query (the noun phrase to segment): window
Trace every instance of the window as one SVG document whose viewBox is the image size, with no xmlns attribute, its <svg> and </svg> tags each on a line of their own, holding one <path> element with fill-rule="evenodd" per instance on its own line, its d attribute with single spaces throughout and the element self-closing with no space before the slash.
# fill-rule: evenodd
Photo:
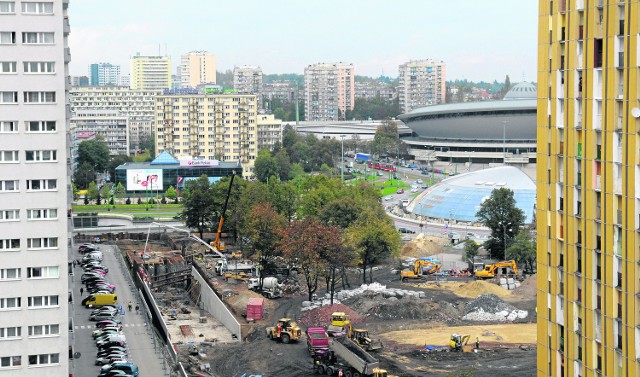
<svg viewBox="0 0 640 377">
<path fill-rule="evenodd" d="M 16 121 L 0 121 L 0 133 L 16 133 L 18 132 L 17 123 Z"/>
<path fill-rule="evenodd" d="M 14 367 L 21 366 L 21 356 L 9 356 L 7 357 L 0 357 L 0 368 L 9 368 Z"/>
<path fill-rule="evenodd" d="M 58 266 L 47 266 L 45 267 L 31 267 L 27 268 L 27 279 L 38 279 L 55 278 L 59 278 L 59 273 Z"/>
<path fill-rule="evenodd" d="M 4 340 L 17 339 L 21 338 L 21 327 L 3 327 L 5 328 L 0 328 L 0 340 Z"/>
<path fill-rule="evenodd" d="M 13 1 L 0 1 L 0 14 L 5 13 L 15 13 L 15 2 Z"/>
<path fill-rule="evenodd" d="M 59 353 L 52 354 L 48 354 L 30 355 L 28 357 L 29 362 L 29 366 L 45 365 L 58 364 L 59 362 Z"/>
<path fill-rule="evenodd" d="M 18 102 L 18 92 L 8 91 L 3 91 L 1 92 L 0 93 L 0 104 L 4 103 L 5 104 L 14 104 Z"/>
<path fill-rule="evenodd" d="M 57 209 L 27 209 L 27 220 L 38 220 L 57 219 Z"/>
<path fill-rule="evenodd" d="M 20 247 L 20 239 L 0 239 L 0 251 L 19 251 Z"/>
<path fill-rule="evenodd" d="M 56 99 L 56 94 L 53 90 L 53 92 L 24 92 L 24 103 L 55 103 Z"/>
<path fill-rule="evenodd" d="M 0 44 L 10 44 L 15 45 L 16 43 L 16 33 L 14 32 L 0 32 Z"/>
<path fill-rule="evenodd" d="M 56 132 L 56 121 L 27 121 L 25 126 L 26 132 Z"/>
<path fill-rule="evenodd" d="M 0 298 L 0 310 L 16 310 L 20 309 L 21 305 L 21 298 L 19 297 L 12 297 L 8 298 Z"/>
<path fill-rule="evenodd" d="M 0 280 L 19 280 L 21 277 L 21 269 L 19 268 L 7 268 L 5 269 L 0 269 Z"/>
<path fill-rule="evenodd" d="M 19 190 L 19 181 L 17 180 L 6 180 L 4 181 L 0 180 L 0 192 L 18 192 Z"/>
<path fill-rule="evenodd" d="M 0 222 L 19 221 L 19 211 L 20 210 L 16 209 L 15 210 L 11 209 L 12 210 L 0 210 Z"/>
<path fill-rule="evenodd" d="M 55 73 L 55 62 L 23 62 L 24 73 L 30 74 L 45 73 Z"/>
<path fill-rule="evenodd" d="M 22 44 L 54 44 L 54 32 L 22 32 Z"/>
<path fill-rule="evenodd" d="M 0 62 L 0 73 L 6 74 L 7 73 L 16 73 L 17 62 L 10 62 L 2 61 L 4 62 Z"/>
<path fill-rule="evenodd" d="M 52 295 L 48 296 L 34 296 L 28 297 L 28 308 L 36 308 L 51 307 L 58 306 L 58 295 Z"/>
<path fill-rule="evenodd" d="M 57 150 L 38 150 L 34 151 L 25 151 L 26 162 L 46 161 L 50 161 L 53 162 L 57 161 Z"/>
<path fill-rule="evenodd" d="M 0 163 L 15 163 L 19 162 L 18 151 L 0 151 Z"/>
<path fill-rule="evenodd" d="M 53 2 L 22 2 L 22 13 L 41 14 L 53 14 Z"/>
<path fill-rule="evenodd" d="M 52 191 L 57 189 L 57 183 L 56 179 L 42 179 L 40 180 L 27 180 L 27 191 Z"/>
<path fill-rule="evenodd" d="M 51 237 L 47 238 L 27 238 L 27 249 L 50 249 L 58 247 L 58 239 L 55 237 Z"/>
<path fill-rule="evenodd" d="M 59 325 L 55 324 L 45 325 L 28 326 L 28 337 L 36 337 L 59 336 Z"/>
</svg>

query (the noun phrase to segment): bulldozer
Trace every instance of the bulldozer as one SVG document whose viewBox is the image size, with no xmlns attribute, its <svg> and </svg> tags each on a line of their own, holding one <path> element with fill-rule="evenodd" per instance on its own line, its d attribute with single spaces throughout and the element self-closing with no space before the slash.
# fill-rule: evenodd
<svg viewBox="0 0 640 377">
<path fill-rule="evenodd" d="M 374 339 L 370 338 L 368 330 L 364 329 L 353 329 L 351 333 L 351 339 L 359 345 L 359 346 L 367 351 L 375 351 L 383 348 L 382 342 L 378 339 Z"/>
<path fill-rule="evenodd" d="M 331 324 L 328 326 L 327 331 L 328 335 L 332 336 L 338 333 L 346 333 L 347 337 L 351 337 L 351 333 L 352 329 L 350 321 L 350 316 L 343 312 L 333 312 L 332 317 Z"/>
<path fill-rule="evenodd" d="M 441 264 L 434 260 L 422 259 L 417 259 L 414 263 L 412 271 L 408 269 L 400 271 L 400 276 L 402 281 L 409 279 L 421 279 L 425 275 L 429 274 L 433 274 L 439 271 L 441 267 Z"/>
<path fill-rule="evenodd" d="M 273 326 L 266 328 L 267 336 L 271 339 L 280 341 L 286 345 L 292 341 L 297 341 L 301 336 L 301 330 L 297 323 L 293 321 L 289 318 L 282 318 Z"/>
<path fill-rule="evenodd" d="M 451 335 L 449 346 L 451 351 L 455 351 L 470 352 L 471 350 L 470 346 L 468 346 L 469 338 L 470 340 L 470 335 L 463 335 L 455 334 L 455 333 Z"/>
<path fill-rule="evenodd" d="M 496 272 L 500 275 L 506 276 L 511 274 L 515 275 L 519 274 L 518 273 L 517 265 L 514 259 L 509 261 L 504 261 L 489 265 L 485 265 L 483 269 L 475 272 L 475 279 L 491 279 L 496 276 Z M 511 272 L 507 271 L 511 268 Z"/>
</svg>

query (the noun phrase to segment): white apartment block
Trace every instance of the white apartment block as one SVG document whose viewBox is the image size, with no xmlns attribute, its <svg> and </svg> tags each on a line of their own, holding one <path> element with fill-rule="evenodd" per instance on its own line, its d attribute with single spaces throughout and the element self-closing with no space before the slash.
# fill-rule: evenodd
<svg viewBox="0 0 640 377">
<path fill-rule="evenodd" d="M 263 84 L 263 73 L 260 67 L 250 66 L 244 66 L 242 67 L 234 67 L 233 74 L 233 80 L 234 88 L 238 93 L 249 94 L 254 94 L 257 96 L 258 106 L 259 110 L 263 108 L 262 102 Z"/>
<path fill-rule="evenodd" d="M 71 109 L 73 113 L 80 111 L 105 110 L 118 110 L 120 113 L 128 118 L 128 123 L 129 147 L 133 152 L 139 148 L 140 139 L 144 137 L 151 137 L 152 135 L 155 113 L 154 109 L 156 96 L 162 94 L 162 91 L 144 90 L 136 90 L 125 87 L 75 87 L 70 91 Z"/>
<path fill-rule="evenodd" d="M 181 64 L 179 73 L 181 85 L 182 88 L 190 87 L 191 88 L 195 88 L 199 85 L 206 84 L 216 84 L 216 56 L 206 51 L 192 51 L 181 56 Z"/>
<path fill-rule="evenodd" d="M 281 121 L 268 116 L 264 118 L 258 112 L 256 96 L 248 94 L 187 94 L 183 95 L 162 95 L 157 97 L 156 106 L 155 140 L 157 154 L 166 151 L 178 159 L 186 157 L 210 159 L 227 162 L 234 161 L 240 162 L 243 168 L 243 177 L 250 178 L 254 176 L 254 162 L 260 149 L 259 132 L 261 125 L 265 125 L 267 132 L 274 132 L 274 125 L 281 130 Z M 263 138 L 265 145 L 271 143 L 276 137 L 279 141 L 281 136 L 266 133 Z"/>
<path fill-rule="evenodd" d="M 266 83 L 263 83 L 263 96 L 265 100 L 271 101 L 275 99 L 285 102 L 294 102 L 295 98 L 296 84 L 288 80 L 284 80 L 282 81 L 274 81 Z"/>
<path fill-rule="evenodd" d="M 170 57 L 164 56 L 144 56 L 136 55 L 131 58 L 130 77 L 130 88 L 137 90 L 162 90 L 171 88 L 171 62 Z"/>
<path fill-rule="evenodd" d="M 98 136 L 102 136 L 103 140 L 107 143 L 109 150 L 111 156 L 120 155 L 129 155 L 129 136 L 128 117 L 117 110 L 77 110 L 72 116 L 70 120 L 70 135 L 72 139 L 80 132 L 93 132 Z"/>
<path fill-rule="evenodd" d="M 115 65 L 110 63 L 94 63 L 89 65 L 89 69 L 90 85 L 96 86 L 119 85 L 120 80 L 120 76 L 121 70 L 119 65 Z"/>
<path fill-rule="evenodd" d="M 304 71 L 305 93 L 305 116 L 307 121 L 334 121 L 345 119 L 347 110 L 353 110 L 355 97 L 355 73 L 353 64 L 339 63 L 328 64 L 322 63 L 307 66 Z"/>
<path fill-rule="evenodd" d="M 68 0 L 54 0 L 46 2 L 0 1 L 0 356 L 0 376 L 39 377 L 69 376 L 69 352 L 70 340 L 68 268 L 68 227 L 67 211 L 69 207 L 70 183 L 67 161 L 67 116 L 66 112 L 68 67 L 70 55 L 67 38 L 70 30 L 67 14 Z"/>
<path fill-rule="evenodd" d="M 446 66 L 443 61 L 427 60 L 418 60 L 408 62 L 399 66 L 399 83 L 398 92 L 400 108 L 401 112 L 407 113 L 414 109 L 426 106 L 445 103 L 446 83 Z"/>
<path fill-rule="evenodd" d="M 277 120 L 273 114 L 259 114 L 257 117 L 257 127 L 258 149 L 259 151 L 265 148 L 272 150 L 276 143 L 282 143 L 283 129 L 282 124 L 282 120 L 278 119 Z"/>
</svg>

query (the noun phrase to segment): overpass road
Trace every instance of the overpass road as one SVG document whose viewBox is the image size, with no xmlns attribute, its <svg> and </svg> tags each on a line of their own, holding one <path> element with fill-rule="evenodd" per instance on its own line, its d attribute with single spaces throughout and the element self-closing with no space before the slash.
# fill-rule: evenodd
<svg viewBox="0 0 640 377">
<path fill-rule="evenodd" d="M 122 322 L 129 356 L 128 361 L 138 364 L 141 377 L 169 376 L 168 366 L 163 356 L 160 345 L 155 339 L 146 312 L 143 312 L 144 305 L 140 305 L 141 310 L 138 315 L 134 309 L 130 312 L 127 307 L 128 302 L 132 302 L 134 308 L 138 300 L 138 296 L 116 250 L 114 246 L 108 245 L 99 245 L 104 257 L 103 264 L 109 268 L 109 273 L 105 276 L 106 280 L 116 285 L 116 292 L 119 304 L 123 309 L 123 314 L 118 317 Z M 95 365 L 97 348 L 91 334 L 95 327 L 95 322 L 88 321 L 91 310 L 82 306 L 81 301 L 88 294 L 80 295 L 82 268 L 77 265 L 74 269 L 72 288 L 73 301 L 70 305 L 69 312 L 73 319 L 73 330 L 74 350 L 80 353 L 80 357 L 71 361 L 70 372 L 74 377 L 81 377 L 98 376 L 101 367 Z M 73 254 L 77 259 L 81 259 L 81 255 L 74 246 Z"/>
</svg>

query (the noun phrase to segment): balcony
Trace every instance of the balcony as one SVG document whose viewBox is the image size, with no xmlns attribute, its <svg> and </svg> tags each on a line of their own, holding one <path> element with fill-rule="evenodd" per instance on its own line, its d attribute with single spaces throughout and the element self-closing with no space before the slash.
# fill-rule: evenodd
<svg viewBox="0 0 640 377">
<path fill-rule="evenodd" d="M 601 175 L 596 175 L 595 178 L 595 185 L 594 189 L 597 191 L 601 191 L 602 190 L 601 185 L 602 179 Z"/>
<path fill-rule="evenodd" d="M 619 52 L 618 55 L 617 67 L 619 68 L 623 68 L 624 66 L 624 52 Z"/>
<path fill-rule="evenodd" d="M 64 17 L 63 28 L 64 35 L 68 35 L 70 32 L 70 25 L 68 17 Z"/>
<path fill-rule="evenodd" d="M 64 59 L 65 63 L 69 63 L 71 61 L 71 57 L 70 48 L 66 47 L 68 48 L 64 48 Z"/>
<path fill-rule="evenodd" d="M 578 39 L 581 40 L 584 38 L 584 25 L 579 25 L 578 28 Z"/>
</svg>

